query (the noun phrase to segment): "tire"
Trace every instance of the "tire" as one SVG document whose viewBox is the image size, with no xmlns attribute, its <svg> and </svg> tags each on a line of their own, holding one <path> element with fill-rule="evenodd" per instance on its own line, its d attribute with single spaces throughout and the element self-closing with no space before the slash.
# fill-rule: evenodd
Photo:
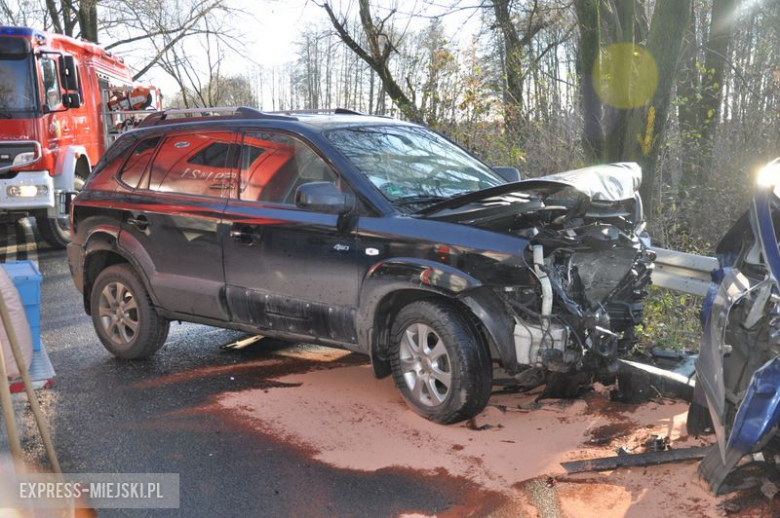
<svg viewBox="0 0 780 518">
<path fill-rule="evenodd" d="M 42 238 L 53 248 L 58 249 L 65 249 L 71 240 L 69 225 L 69 218 L 51 218 L 45 217 L 45 212 L 35 219 Z M 77 192 L 82 190 L 89 172 L 77 171 L 74 180 L 74 187 Z"/>
<path fill-rule="evenodd" d="M 449 424 L 474 417 L 484 409 L 490 397 L 492 385 L 492 364 L 489 352 L 481 336 L 467 318 L 452 305 L 444 301 L 423 300 L 409 304 L 399 312 L 393 324 L 392 335 L 391 365 L 395 383 L 404 398 L 413 411 L 430 420 L 442 424 Z M 422 334 L 426 338 L 420 343 Z"/>
<path fill-rule="evenodd" d="M 91 314 L 96 332 L 103 346 L 112 354 L 120 358 L 134 360 L 150 357 L 164 345 L 169 329 L 169 322 L 158 314 L 152 303 L 148 293 L 134 269 L 128 264 L 117 264 L 104 269 L 98 276 L 92 288 L 90 299 Z"/>
</svg>

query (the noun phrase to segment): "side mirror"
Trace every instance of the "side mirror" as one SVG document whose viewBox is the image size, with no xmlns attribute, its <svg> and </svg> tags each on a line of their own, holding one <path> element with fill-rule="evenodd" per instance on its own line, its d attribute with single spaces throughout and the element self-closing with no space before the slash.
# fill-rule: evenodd
<svg viewBox="0 0 780 518">
<path fill-rule="evenodd" d="M 69 55 L 63 55 L 60 59 L 60 71 L 63 88 L 67 91 L 78 91 L 78 77 L 75 59 Z"/>
<path fill-rule="evenodd" d="M 516 168 L 512 167 L 493 167 L 492 169 L 509 183 L 520 181 L 522 179 L 520 171 Z"/>
<path fill-rule="evenodd" d="M 344 193 L 340 191 L 336 185 L 330 182 L 311 182 L 299 186 L 296 191 L 295 196 L 295 203 L 296 207 L 317 212 L 321 212 L 333 214 L 343 214 L 352 210 L 356 204 L 355 196 L 351 193 Z"/>
<path fill-rule="evenodd" d="M 63 106 L 67 108 L 78 108 L 81 106 L 81 102 L 80 97 L 78 93 L 67 93 L 63 95 L 62 100 Z"/>
</svg>

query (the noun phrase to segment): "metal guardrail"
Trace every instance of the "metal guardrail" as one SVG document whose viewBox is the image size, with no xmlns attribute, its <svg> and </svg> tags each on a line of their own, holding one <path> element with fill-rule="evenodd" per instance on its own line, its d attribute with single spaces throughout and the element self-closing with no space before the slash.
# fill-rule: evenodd
<svg viewBox="0 0 780 518">
<path fill-rule="evenodd" d="M 659 287 L 703 297 L 707 294 L 711 281 L 711 272 L 718 268 L 718 260 L 714 257 L 703 256 L 659 248 L 652 249 L 657 255 L 652 276 L 653 284 Z"/>
</svg>

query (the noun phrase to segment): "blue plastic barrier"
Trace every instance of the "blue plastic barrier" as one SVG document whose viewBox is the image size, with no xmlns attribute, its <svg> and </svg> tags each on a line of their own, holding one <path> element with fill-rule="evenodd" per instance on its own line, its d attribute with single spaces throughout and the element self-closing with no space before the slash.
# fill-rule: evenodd
<svg viewBox="0 0 780 518">
<path fill-rule="evenodd" d="M 16 287 L 25 310 L 26 316 L 31 329 L 34 351 L 39 351 L 41 348 L 40 333 L 40 304 L 41 300 L 40 291 L 42 276 L 33 262 L 29 260 L 15 261 L 6 263 L 2 265 Z"/>
</svg>

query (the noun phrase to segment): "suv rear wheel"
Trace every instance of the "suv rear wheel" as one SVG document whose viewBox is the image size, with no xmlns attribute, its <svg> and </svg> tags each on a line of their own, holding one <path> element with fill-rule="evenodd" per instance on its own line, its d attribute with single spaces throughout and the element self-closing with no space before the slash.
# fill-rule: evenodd
<svg viewBox="0 0 780 518">
<path fill-rule="evenodd" d="M 93 323 L 99 338 L 106 349 L 115 356 L 126 359 L 141 359 L 151 356 L 163 346 L 168 334 L 169 322 L 158 314 L 153 306 L 148 293 L 134 269 L 129 264 L 119 264 L 108 267 L 99 274 L 92 288 L 90 299 L 91 312 Z"/>
<path fill-rule="evenodd" d="M 492 366 L 489 353 L 478 333 L 463 315 L 448 303 L 440 301 L 419 301 L 408 305 L 400 311 L 393 326 L 393 347 L 391 362 L 394 379 L 405 400 L 416 413 L 438 423 L 448 424 L 473 417 L 484 409 L 489 399 L 492 385 Z"/>
</svg>

